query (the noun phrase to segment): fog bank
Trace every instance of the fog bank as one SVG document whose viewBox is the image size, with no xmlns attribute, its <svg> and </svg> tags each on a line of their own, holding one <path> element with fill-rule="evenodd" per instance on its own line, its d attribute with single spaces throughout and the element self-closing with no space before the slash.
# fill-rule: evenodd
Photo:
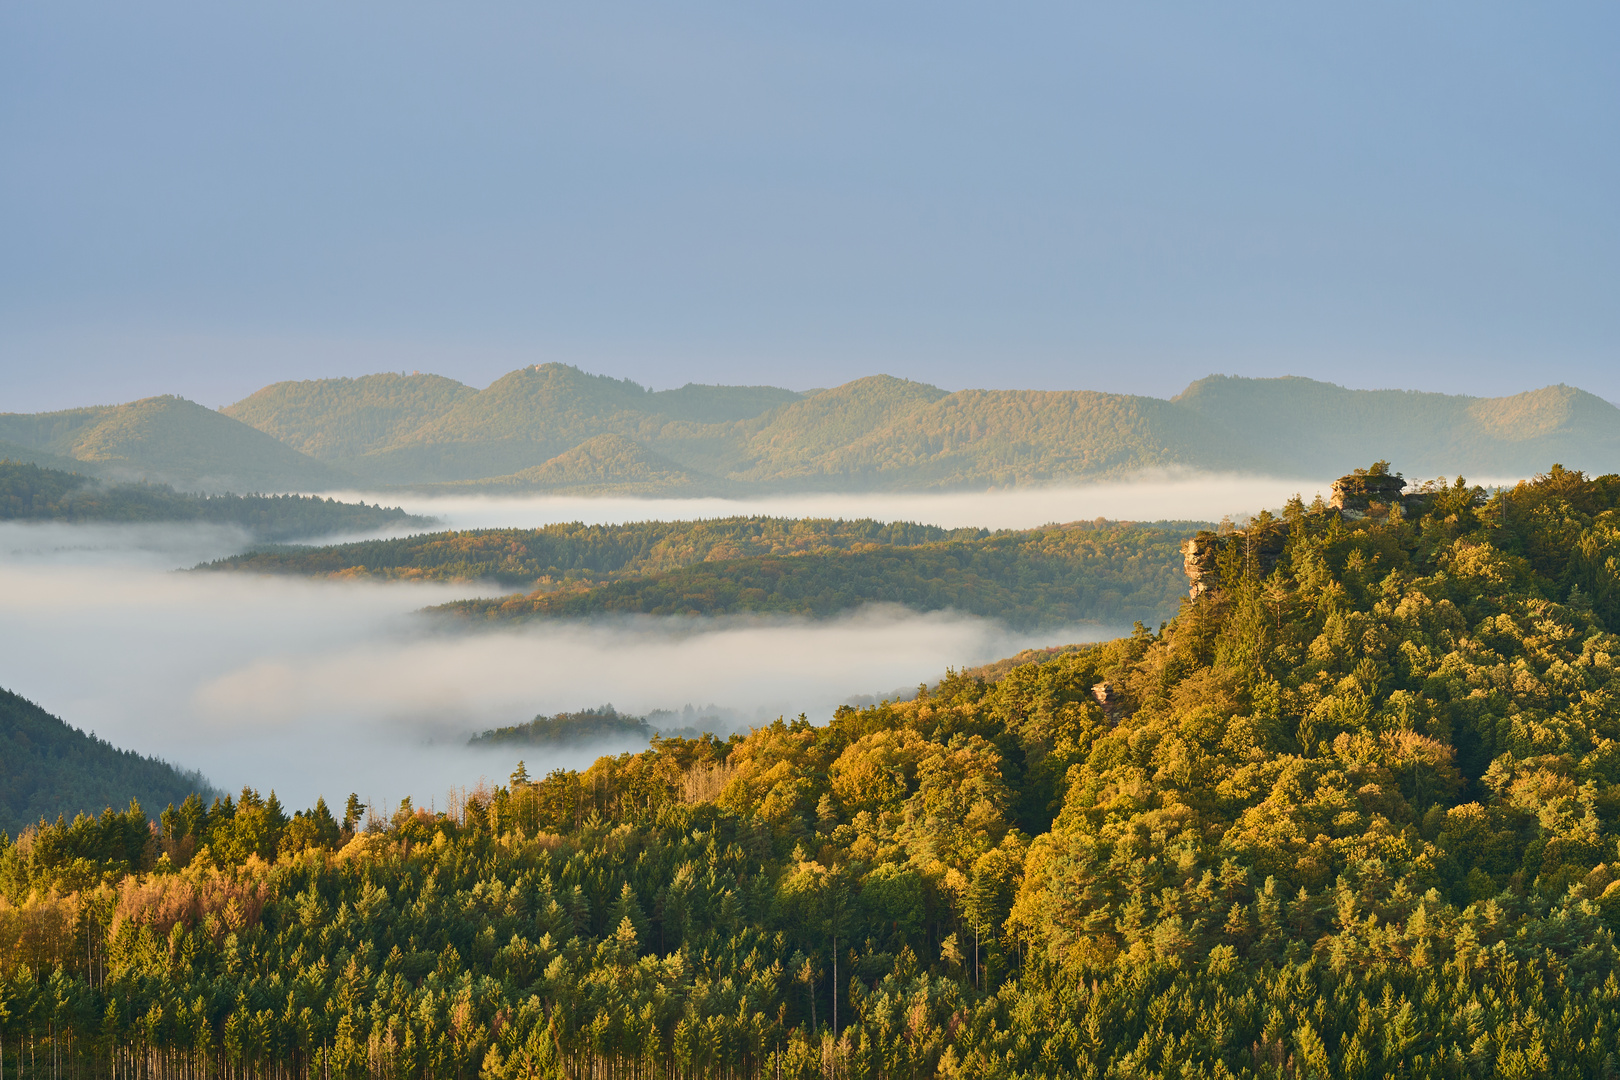
<svg viewBox="0 0 1620 1080">
<path fill-rule="evenodd" d="M 196 769 L 221 786 L 274 788 L 289 806 L 340 800 L 352 790 L 383 807 L 408 794 L 427 803 L 452 786 L 504 778 L 521 755 L 532 773 L 586 763 L 595 753 L 551 754 L 466 748 L 469 733 L 608 702 L 627 712 L 710 704 L 751 718 L 804 713 L 821 722 L 845 699 L 935 679 L 946 667 L 982 663 L 1031 646 L 1112 636 L 1099 628 L 1017 635 L 991 621 L 942 613 L 919 615 L 896 609 L 871 609 L 832 621 L 631 619 L 608 623 L 529 626 L 468 634 L 443 633 L 415 614 L 422 606 L 468 595 L 465 585 L 350 583 L 172 572 L 241 539 L 181 528 L 54 526 L 0 529 L 0 684 L 116 744 Z"/>
<path fill-rule="evenodd" d="M 606 524 L 648 520 L 685 520 L 743 515 L 901 520 L 946 527 L 1029 528 L 1051 523 L 1096 519 L 1216 521 L 1280 507 L 1296 492 L 1309 502 L 1315 493 L 1329 494 L 1332 480 L 1316 482 L 1230 474 L 1155 473 L 1120 482 L 979 492 L 917 493 L 802 494 L 739 499 L 599 497 L 556 495 L 423 495 L 401 492 L 350 491 L 329 493 L 339 499 L 403 506 L 408 512 L 440 518 L 448 528 L 533 527 L 572 521 Z"/>
</svg>

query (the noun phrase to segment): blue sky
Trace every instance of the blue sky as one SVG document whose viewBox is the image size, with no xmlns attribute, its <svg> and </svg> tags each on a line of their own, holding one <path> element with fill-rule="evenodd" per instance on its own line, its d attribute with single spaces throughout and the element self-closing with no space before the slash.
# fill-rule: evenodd
<svg viewBox="0 0 1620 1080">
<path fill-rule="evenodd" d="M 818 386 L 880 371 L 956 387 L 1088 388 L 1170 396 L 1203 374 L 1306 375 L 1352 385 L 1498 394 L 1564 381 L 1620 401 L 1620 7 L 1462 3 L 1265 4 L 653 3 L 172 2 L 20 1 L 0 9 L 0 411 L 28 411 L 172 392 L 219 406 L 274 380 L 421 368 L 480 385 L 521 364 L 557 360 L 662 387 L 693 381 Z"/>
</svg>

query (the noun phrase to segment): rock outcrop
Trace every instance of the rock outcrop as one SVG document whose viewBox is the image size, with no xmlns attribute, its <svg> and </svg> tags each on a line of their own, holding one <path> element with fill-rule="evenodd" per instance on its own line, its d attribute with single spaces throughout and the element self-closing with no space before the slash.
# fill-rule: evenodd
<svg viewBox="0 0 1620 1080">
<path fill-rule="evenodd" d="M 1201 531 L 1183 543 L 1184 572 L 1189 580 L 1189 597 L 1195 600 L 1218 586 L 1220 579 L 1220 563 L 1223 552 L 1234 548 L 1247 571 L 1262 579 L 1273 573 L 1285 549 L 1290 529 L 1288 521 L 1270 520 L 1245 530 L 1238 530 L 1223 534 L 1207 531 Z"/>
<path fill-rule="evenodd" d="M 1407 483 L 1399 473 L 1391 473 L 1386 462 L 1379 462 L 1366 470 L 1358 470 L 1334 481 L 1329 506 L 1348 520 L 1385 516 L 1398 506 L 1404 515 L 1422 513 L 1431 498 L 1427 493 L 1415 490 L 1406 492 Z"/>
<path fill-rule="evenodd" d="M 1247 571 L 1262 579 L 1272 574 L 1285 548 L 1291 527 L 1287 520 L 1264 520 L 1246 529 L 1220 533 L 1204 530 L 1183 542 L 1184 570 L 1189 583 L 1189 597 L 1194 600 L 1219 587 L 1222 553 L 1236 546 Z M 1379 462 L 1340 478 L 1333 483 L 1329 511 L 1348 521 L 1386 517 L 1398 509 L 1404 517 L 1423 513 L 1434 496 L 1422 490 L 1407 491 L 1407 482 L 1397 473 L 1390 472 L 1387 462 Z"/>
</svg>

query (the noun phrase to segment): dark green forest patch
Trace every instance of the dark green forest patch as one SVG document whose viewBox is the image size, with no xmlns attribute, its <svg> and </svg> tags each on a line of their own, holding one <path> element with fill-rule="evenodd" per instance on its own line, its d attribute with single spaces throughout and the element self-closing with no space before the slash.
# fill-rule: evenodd
<svg viewBox="0 0 1620 1080">
<path fill-rule="evenodd" d="M 176 769 L 163 761 L 116 748 L 67 724 L 22 697 L 0 688 L 0 830 L 13 834 L 32 822 L 64 815 L 70 819 L 81 813 L 95 815 L 110 807 L 125 807 L 133 799 L 154 809 L 198 791 L 211 796 L 214 790 L 200 775 Z"/>
<path fill-rule="evenodd" d="M 260 540 L 274 541 L 429 524 L 431 519 L 410 515 L 401 509 L 341 502 L 316 496 L 282 495 L 194 495 L 156 484 L 107 484 L 80 474 L 6 460 L 0 462 L 0 520 L 118 523 L 187 522 L 240 526 Z"/>
</svg>

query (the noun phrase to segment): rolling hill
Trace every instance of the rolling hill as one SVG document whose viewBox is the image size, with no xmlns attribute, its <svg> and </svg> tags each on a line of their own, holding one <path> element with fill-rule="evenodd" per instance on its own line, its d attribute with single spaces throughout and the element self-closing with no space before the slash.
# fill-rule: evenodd
<svg viewBox="0 0 1620 1080">
<path fill-rule="evenodd" d="M 39 414 L 0 414 L 0 441 L 20 448 L 19 458 L 46 465 L 74 463 L 73 467 L 110 480 L 156 482 L 193 492 L 325 490 L 353 482 L 339 471 L 249 425 L 182 398 L 166 395 L 115 406 L 93 407 Z"/>
<path fill-rule="evenodd" d="M 513 371 L 481 392 L 451 384 L 439 394 L 439 414 L 368 442 L 359 457 L 327 456 L 331 463 L 379 483 L 418 485 L 444 482 L 507 489 L 739 494 L 770 491 L 964 489 L 1120 478 L 1145 469 L 1241 471 L 1316 478 L 1338 474 L 1373 455 L 1401 459 L 1416 477 L 1448 470 L 1489 477 L 1530 475 L 1559 460 L 1581 460 L 1600 470 L 1620 468 L 1620 409 L 1571 387 L 1555 386 L 1501 398 L 1348 388 L 1302 378 L 1253 379 L 1211 375 L 1172 399 L 1081 391 L 949 390 L 888 376 L 873 376 L 805 395 L 759 387 L 691 387 L 658 392 L 554 363 Z M 356 407 L 303 408 L 296 433 L 280 419 L 292 402 L 361 397 L 366 379 L 270 386 L 226 411 L 312 452 L 333 443 Z M 407 382 L 427 388 L 434 377 L 375 376 L 379 386 Z"/>
<path fill-rule="evenodd" d="M 513 371 L 481 391 L 435 376 L 369 376 L 365 378 L 275 384 L 222 411 L 374 483 L 415 484 L 493 479 L 496 487 L 526 486 L 527 481 L 511 479 L 579 447 L 584 456 L 601 453 L 582 446 L 608 434 L 643 443 L 725 441 L 730 426 L 799 399 L 798 393 L 771 387 L 688 386 L 656 393 L 629 381 L 588 374 L 563 364 L 544 364 Z M 575 486 L 566 462 L 536 476 L 542 483 L 555 478 L 561 487 Z"/>
<path fill-rule="evenodd" d="M 934 526 L 869 520 L 792 519 L 755 516 L 680 522 L 646 521 L 612 525 L 561 522 L 536 529 L 496 529 L 451 531 L 313 547 L 251 551 L 205 565 L 198 569 L 301 576 L 388 580 L 486 581 L 528 589 L 587 585 L 668 571 L 708 561 L 922 545 L 953 539 L 977 539 L 989 534 L 977 529 L 948 530 Z"/>
<path fill-rule="evenodd" d="M 672 570 L 580 588 L 545 589 L 526 595 L 456 601 L 432 610 L 478 622 L 623 615 L 712 616 L 744 614 L 831 617 L 874 604 L 896 604 L 918 611 L 952 611 L 998 619 L 1018 629 L 1084 624 L 1122 626 L 1138 621 L 1155 625 L 1174 616 L 1186 591 L 1180 544 L 1191 532 L 1140 526 L 1082 524 L 907 546 L 867 546 L 786 556 L 770 555 L 707 561 Z"/>
<path fill-rule="evenodd" d="M 1497 399 L 1394 390 L 1359 391 L 1302 378 L 1253 379 L 1213 376 L 1196 382 L 1172 401 L 1230 439 L 1245 442 L 1259 459 L 1271 462 L 1292 458 L 1300 469 L 1329 475 L 1370 446 L 1388 448 L 1379 454 L 1405 462 L 1409 475 L 1429 477 L 1460 469 L 1481 477 L 1522 477 L 1540 472 L 1554 461 L 1583 461 L 1600 473 L 1620 468 L 1620 410 L 1597 396 L 1566 386 L 1553 386 Z"/>
<path fill-rule="evenodd" d="M 366 486 L 639 495 L 742 495 L 797 491 L 963 490 L 1121 479 L 1146 470 L 1248 472 L 1320 480 L 1376 456 L 1400 460 L 1414 477 L 1450 472 L 1493 479 L 1532 475 L 1556 461 L 1580 461 L 1597 471 L 1620 469 L 1620 408 L 1574 387 L 1552 386 L 1498 398 L 1388 390 L 1355 390 L 1311 379 L 1210 376 L 1171 399 L 1084 391 L 959 390 L 879 375 L 804 394 L 774 387 L 687 386 L 662 392 L 554 362 L 513 371 L 481 390 L 436 375 L 389 375 L 274 384 L 216 413 L 174 397 L 48 414 L 0 414 L 0 455 L 119 478 L 149 479 L 192 490 L 322 490 Z"/>
<path fill-rule="evenodd" d="M 599 434 L 543 463 L 506 476 L 458 482 L 439 486 L 450 488 L 506 489 L 578 494 L 604 493 L 646 495 L 718 495 L 736 491 L 737 485 L 686 468 L 619 434 Z"/>
</svg>

